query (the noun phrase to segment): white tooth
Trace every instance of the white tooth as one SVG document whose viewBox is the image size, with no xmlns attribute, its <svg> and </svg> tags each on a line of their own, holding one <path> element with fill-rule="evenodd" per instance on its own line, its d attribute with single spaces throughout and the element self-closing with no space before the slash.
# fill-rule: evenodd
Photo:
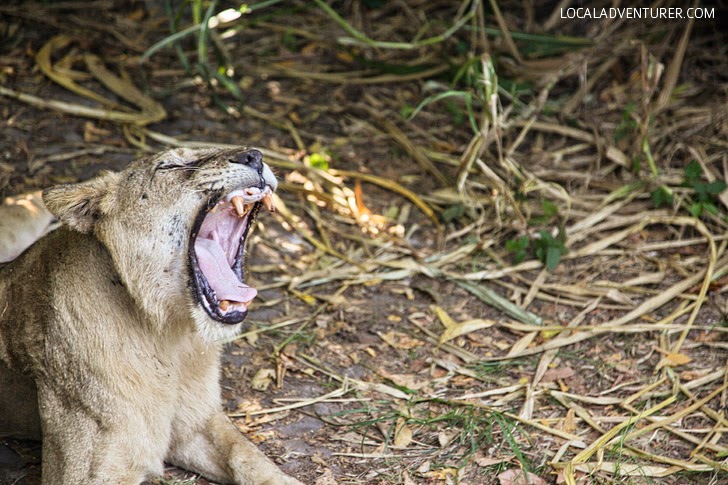
<svg viewBox="0 0 728 485">
<path fill-rule="evenodd" d="M 220 309 L 224 312 L 228 310 L 229 304 L 230 304 L 228 300 L 222 300 L 219 304 Z"/>
<path fill-rule="evenodd" d="M 275 211 L 274 201 L 273 200 L 272 195 L 269 191 L 262 199 L 262 201 L 268 211 L 273 212 Z"/>
<path fill-rule="evenodd" d="M 231 199 L 231 202 L 235 208 L 236 211 L 239 217 L 243 217 L 247 212 L 245 206 L 242 196 L 236 196 Z"/>
</svg>

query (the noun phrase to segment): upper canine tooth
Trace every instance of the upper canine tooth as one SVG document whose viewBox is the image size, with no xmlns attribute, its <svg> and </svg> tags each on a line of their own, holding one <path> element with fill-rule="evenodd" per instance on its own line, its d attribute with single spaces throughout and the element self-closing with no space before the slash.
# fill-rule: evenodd
<svg viewBox="0 0 728 485">
<path fill-rule="evenodd" d="M 246 210 L 244 202 L 242 196 L 237 195 L 232 198 L 231 201 L 239 217 L 243 217 L 246 213 Z"/>
<path fill-rule="evenodd" d="M 272 195 L 269 191 L 262 199 L 262 201 L 268 211 L 273 212 L 275 211 L 274 201 L 273 200 Z"/>
</svg>

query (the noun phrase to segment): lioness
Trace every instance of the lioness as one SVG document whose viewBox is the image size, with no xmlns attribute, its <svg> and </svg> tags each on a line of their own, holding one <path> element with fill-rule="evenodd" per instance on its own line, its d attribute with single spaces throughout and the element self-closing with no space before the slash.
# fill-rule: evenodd
<svg viewBox="0 0 728 485">
<path fill-rule="evenodd" d="M 256 290 L 245 284 L 243 276 L 243 248 L 260 205 L 272 206 L 271 194 L 278 184 L 258 149 L 176 149 L 136 161 L 119 173 L 106 173 L 86 182 L 47 189 L 42 195 L 48 210 L 64 224 L 48 234 L 11 262 L 0 266 L 0 434 L 42 439 L 42 484 L 137 484 L 148 477 L 162 474 L 164 460 L 222 483 L 283 485 L 301 483 L 283 473 L 237 430 L 221 410 L 219 376 L 220 341 L 239 333 Z"/>
</svg>

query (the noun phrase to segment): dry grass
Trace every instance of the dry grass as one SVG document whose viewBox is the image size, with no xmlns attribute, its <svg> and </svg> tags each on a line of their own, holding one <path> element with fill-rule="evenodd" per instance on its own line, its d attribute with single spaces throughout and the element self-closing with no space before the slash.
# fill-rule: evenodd
<svg viewBox="0 0 728 485">
<path fill-rule="evenodd" d="M 706 21 L 654 22 L 568 21 L 506 2 L 422 2 L 414 0 L 370 9 L 355 1 L 343 11 L 330 11 L 324 2 L 265 8 L 214 41 L 235 50 L 237 37 L 259 52 L 283 51 L 245 69 L 248 76 L 278 78 L 286 91 L 275 100 L 281 110 L 262 113 L 258 102 L 228 112 L 262 120 L 289 136 L 292 148 L 266 147 L 267 160 L 285 175 L 276 224 L 301 241 L 280 260 L 293 263 L 267 268 L 267 289 L 282 288 L 297 312 L 245 334 L 247 340 L 267 331 L 285 332 L 275 351 L 278 383 L 285 387 L 286 373 L 301 372 L 336 389 L 314 400 L 282 405 L 266 412 L 281 413 L 317 402 L 336 402 L 347 411 L 324 419 L 338 432 L 335 457 L 353 464 L 352 473 L 335 477 L 341 482 L 365 479 L 391 483 L 513 483 L 509 470 L 522 469 L 541 479 L 560 483 L 655 482 L 722 482 L 728 479 L 726 312 L 728 194 L 706 186 L 728 179 L 725 44 Z M 376 353 L 400 359 L 378 366 L 373 358 L 366 378 L 347 377 L 345 362 L 357 365 L 365 352 L 332 349 L 317 323 L 322 315 L 342 315 L 342 307 L 356 306 L 358 291 L 389 292 L 394 287 L 410 300 L 406 310 L 390 317 Z M 83 108 L 77 115 L 126 123 L 127 141 L 142 148 L 189 143 L 144 127 L 164 114 L 160 106 L 141 93 L 130 100 L 141 112 Z M 65 42 L 57 37 L 35 57 L 41 70 L 57 83 L 63 71 L 52 67 L 48 50 Z M 1 94 L 54 110 L 69 106 L 28 97 L 0 85 Z M 118 95 L 129 91 L 130 81 L 115 77 L 104 84 Z M 341 120 L 334 132 L 317 130 L 317 119 Z M 318 343 L 289 345 L 303 335 L 324 336 Z M 281 242 L 265 231 L 260 237 L 269 248 L 281 248 Z M 310 88 L 308 100 L 295 86 Z M 426 363 L 410 369 L 410 358 Z M 343 351 L 332 364 L 323 359 Z M 541 33 L 535 41 L 523 33 Z"/>
</svg>

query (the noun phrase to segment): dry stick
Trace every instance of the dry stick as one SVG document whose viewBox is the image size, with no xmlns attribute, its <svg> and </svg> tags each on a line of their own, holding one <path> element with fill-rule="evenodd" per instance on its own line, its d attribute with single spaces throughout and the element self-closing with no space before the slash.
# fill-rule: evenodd
<svg viewBox="0 0 728 485">
<path fill-rule="evenodd" d="M 155 117 L 151 118 L 142 113 L 128 113 L 98 108 L 93 108 L 81 105 L 54 100 L 48 100 L 0 86 L 0 95 L 10 97 L 41 109 L 48 109 L 75 116 L 134 124 L 139 126 L 151 123 L 160 120 Z"/>
<path fill-rule="evenodd" d="M 704 270 L 681 281 L 662 293 L 645 301 L 636 308 L 621 317 L 605 323 L 605 326 L 619 327 L 634 320 L 647 313 L 660 307 L 677 296 L 691 288 L 701 280 L 705 278 L 706 271 Z M 602 332 L 588 331 L 563 338 L 558 338 L 541 345 L 532 348 L 526 349 L 518 354 L 506 357 L 505 356 L 493 357 L 484 357 L 482 361 L 500 361 L 537 354 L 546 350 L 562 348 L 592 338 Z"/>
<path fill-rule="evenodd" d="M 571 246 L 585 237 L 585 234 L 580 234 L 585 230 L 590 228 L 608 218 L 617 212 L 632 201 L 632 197 L 627 198 L 605 206 L 599 210 L 590 214 L 567 228 L 565 232 L 569 235 L 566 243 L 567 247 L 572 247 Z"/>
<path fill-rule="evenodd" d="M 710 393 L 709 395 L 682 409 L 678 412 L 670 416 L 663 417 L 658 421 L 636 430 L 629 433 L 624 437 L 624 441 L 627 441 L 652 431 L 658 428 L 668 427 L 669 424 L 684 418 L 688 415 L 705 405 L 722 392 L 728 387 L 728 384 L 725 384 Z M 664 402 L 672 402 L 676 400 L 676 396 L 672 396 L 674 399 L 667 398 Z"/>
<path fill-rule="evenodd" d="M 663 429 L 683 440 L 697 445 L 701 443 L 701 440 L 686 432 L 673 427 L 668 426 Z M 704 447 L 715 453 L 720 453 L 724 454 L 728 452 L 728 448 L 716 444 L 706 443 Z M 634 414 L 638 414 L 639 410 L 631 406 L 623 406 L 625 409 Z M 647 417 L 648 420 L 653 423 L 658 423 L 663 417 Z"/>
<path fill-rule="evenodd" d="M 310 234 L 302 229 L 299 224 L 295 221 L 293 216 L 281 199 L 274 193 L 276 211 L 289 225 L 297 230 L 304 238 L 308 242 L 316 248 L 321 251 L 344 261 L 352 265 L 363 268 L 360 263 L 355 262 L 345 255 L 326 245 Z"/>
<path fill-rule="evenodd" d="M 62 49 L 71 43 L 73 39 L 64 35 L 57 35 L 47 42 L 36 54 L 35 59 L 37 65 L 44 74 L 53 81 L 70 91 L 114 109 L 124 109 L 122 106 L 94 92 L 79 85 L 72 79 L 55 68 L 52 63 L 51 56 L 54 51 Z"/>
<path fill-rule="evenodd" d="M 700 410 L 716 422 L 716 426 L 720 426 L 725 428 L 728 427 L 728 420 L 721 414 L 715 411 L 711 408 L 707 406 L 702 406 Z M 696 400 L 696 396 L 688 389 L 681 383 L 677 382 L 677 388 L 685 395 L 692 400 Z M 728 383 L 724 378 L 723 389 L 728 389 Z M 692 454 L 696 453 L 700 447 L 695 449 Z M 725 373 L 728 375 L 728 372 Z"/>
<path fill-rule="evenodd" d="M 701 454 L 696 454 L 695 458 L 706 464 L 709 467 L 707 471 L 721 470 L 724 472 L 728 472 L 728 466 L 726 466 L 724 462 L 717 462 L 708 458 Z"/>
<path fill-rule="evenodd" d="M 148 120 L 147 124 L 163 120 L 166 116 L 166 111 L 160 103 L 145 95 L 126 79 L 123 79 L 115 75 L 104 66 L 98 57 L 94 55 L 86 54 L 84 59 L 89 70 L 106 88 L 110 90 L 123 99 L 139 107 L 142 111 L 141 115 Z"/>
<path fill-rule="evenodd" d="M 643 418 L 651 415 L 657 412 L 663 408 L 675 402 L 677 397 L 671 396 L 668 398 L 635 416 L 631 417 L 622 423 L 615 426 L 605 433 L 598 439 L 594 441 L 585 449 L 572 458 L 571 463 L 574 464 L 584 462 L 590 458 L 597 450 L 609 444 L 614 437 L 628 427 L 630 427 Z"/>
<path fill-rule="evenodd" d="M 426 155 L 414 144 L 410 140 L 402 130 L 385 117 L 368 106 L 360 105 L 374 120 L 376 124 L 405 150 L 425 172 L 430 173 L 441 185 L 446 186 L 452 185 L 450 179 L 442 173 Z"/>
<path fill-rule="evenodd" d="M 477 297 L 482 301 L 500 310 L 522 322 L 537 325 L 542 325 L 543 321 L 541 318 L 529 311 L 519 307 L 486 286 L 480 285 L 475 285 L 470 282 L 449 278 L 459 286 L 468 291 Z"/>
<path fill-rule="evenodd" d="M 557 354 L 557 349 L 545 351 L 540 360 L 533 378 L 530 385 L 527 389 L 526 396 L 520 415 L 527 419 L 531 419 L 535 401 L 533 391 L 536 387 L 543 377 L 549 366 Z M 581 323 L 588 314 L 596 308 L 601 300 L 601 298 L 598 298 L 593 301 L 583 310 L 567 324 L 568 328 L 576 327 Z M 565 330 L 559 335 L 568 336 L 569 331 Z"/>
<path fill-rule="evenodd" d="M 665 108 L 668 104 L 673 91 L 677 83 L 679 75 L 682 65 L 689 40 L 690 35 L 695 19 L 691 17 L 688 22 L 668 68 L 663 89 L 662 89 L 658 98 L 654 113 L 660 111 Z M 695 8 L 699 2 L 696 0 L 693 4 Z"/>
<path fill-rule="evenodd" d="M 530 305 L 540 290 L 543 286 L 546 280 L 549 275 L 549 271 L 544 267 L 536 278 L 532 283 L 521 304 L 521 307 L 525 309 Z"/>
<path fill-rule="evenodd" d="M 620 58 L 625 49 L 633 46 L 633 41 L 634 37 L 627 35 L 615 46 L 610 51 L 610 56 L 599 65 L 594 72 L 589 75 L 582 89 L 579 89 L 564 105 L 560 111 L 561 115 L 570 115 L 576 109 L 583 99 L 592 89 L 601 78 L 606 74 L 611 74 L 613 70 L 613 66 Z M 584 63 L 588 62 L 590 56 L 585 56 Z M 604 32 L 600 37 L 603 39 Z"/>
<path fill-rule="evenodd" d="M 432 344 L 457 357 L 466 363 L 473 363 L 481 359 L 473 353 L 449 343 L 439 344 L 439 336 L 418 322 L 413 318 L 409 317 L 408 320 L 426 335 L 426 339 Z"/>
<path fill-rule="evenodd" d="M 702 279 L 703 281 L 698 298 L 698 303 L 704 301 L 716 264 L 716 251 L 712 237 L 703 223 L 698 220 L 685 217 L 658 217 L 652 216 L 633 226 L 587 246 L 569 255 L 571 257 L 581 257 L 590 255 L 611 245 L 641 230 L 648 225 L 656 223 L 693 226 L 705 236 L 709 243 L 711 249 L 708 267 L 696 274 L 674 285 L 666 291 L 647 300 L 625 315 L 605 324 L 613 326 L 621 326 L 651 311 L 660 307 L 696 284 Z M 568 337 L 555 339 L 539 346 L 524 350 L 518 354 L 506 356 L 483 358 L 488 361 L 497 361 L 539 353 L 545 350 L 558 348 L 580 342 L 595 336 L 597 332 L 586 332 Z M 701 304 L 696 304 L 694 308 L 688 323 L 688 327 L 677 343 L 681 345 L 695 319 Z M 721 267 L 727 261 L 722 261 Z"/>
<path fill-rule="evenodd" d="M 597 140 L 595 136 L 587 132 L 573 128 L 567 127 L 552 123 L 542 122 L 537 121 L 530 123 L 533 129 L 546 132 L 553 133 L 572 138 L 591 144 L 596 144 Z M 622 151 L 611 145 L 607 147 L 605 155 L 608 159 L 623 167 L 629 168 L 631 165 L 631 161 Z M 527 121 L 516 121 L 515 126 L 523 126 L 530 122 Z"/>
<path fill-rule="evenodd" d="M 517 48 L 499 8 L 496 0 L 490 0 L 489 2 L 493 11 L 507 47 L 510 52 L 519 64 L 523 63 L 523 60 Z"/>
<path fill-rule="evenodd" d="M 673 353 L 678 353 L 686 338 L 692 326 L 705 299 L 715 268 L 717 257 L 716 247 L 711 234 L 705 226 L 700 220 L 695 219 L 694 227 L 708 240 L 710 251 L 710 257 L 707 270 L 706 271 L 707 277 L 700 289 L 696 303 L 686 325 L 687 327 L 682 333 L 677 341 L 671 349 Z"/>
<path fill-rule="evenodd" d="M 273 414 L 299 408 L 308 406 L 342 396 L 350 391 L 347 380 L 345 379 L 340 388 L 319 397 L 304 400 L 284 406 L 241 413 L 229 413 L 228 416 L 233 418 L 244 417 L 266 414 Z"/>
<path fill-rule="evenodd" d="M 573 409 L 578 416 L 591 427 L 598 432 L 603 434 L 607 432 L 594 420 L 586 409 L 572 402 L 567 402 L 563 396 L 568 396 L 573 399 L 580 398 L 586 402 L 603 405 L 605 403 L 594 402 L 594 400 L 555 391 L 549 393 L 553 397 L 567 409 Z M 665 474 L 665 476 L 682 470 L 703 471 L 710 471 L 710 469 L 697 466 L 691 463 L 672 459 L 651 454 L 647 454 L 643 451 L 630 445 L 625 443 L 622 448 L 629 454 L 633 456 L 646 457 L 653 461 L 664 463 L 679 467 L 677 469 Z M 696 442 L 696 439 L 688 434 L 667 426 L 666 430 L 690 442 Z M 579 466 L 573 462 L 559 463 L 554 460 L 551 465 L 557 468 L 561 468 L 572 471 Z M 725 452 L 724 448 L 715 445 L 711 450 L 717 452 Z M 663 418 L 658 417 L 648 416 L 647 419 L 653 422 L 658 422 Z M 641 412 L 630 407 L 625 408 L 638 415 Z M 574 484 L 573 476 L 569 477 L 567 472 L 566 480 Z M 666 382 L 663 378 L 660 384 Z"/>
<path fill-rule="evenodd" d="M 364 391 L 374 391 L 389 395 L 396 398 L 408 400 L 411 396 L 398 389 L 384 384 L 373 382 L 368 382 L 350 378 L 343 376 L 343 377 L 336 373 L 327 369 L 324 364 L 314 357 L 304 354 L 292 355 L 293 359 L 310 367 L 322 373 L 343 384 L 346 383 L 359 390 Z"/>
<path fill-rule="evenodd" d="M 288 68 L 278 67 L 259 67 L 255 68 L 255 72 L 263 76 L 282 76 L 297 79 L 309 79 L 317 81 L 327 82 L 346 85 L 362 85 L 392 83 L 400 83 L 422 79 L 428 79 L 436 76 L 449 69 L 448 64 L 438 64 L 436 66 L 416 72 L 405 74 L 394 74 L 370 75 L 379 71 L 372 70 L 337 72 L 321 72 L 301 71 Z"/>
<path fill-rule="evenodd" d="M 397 183 L 386 179 L 369 174 L 355 172 L 343 170 L 331 169 L 328 172 L 335 176 L 348 177 L 359 179 L 363 181 L 375 184 L 381 187 L 396 193 L 408 199 L 412 202 L 440 229 L 441 225 L 435 213 L 429 205 L 417 195 L 408 189 Z"/>
</svg>

